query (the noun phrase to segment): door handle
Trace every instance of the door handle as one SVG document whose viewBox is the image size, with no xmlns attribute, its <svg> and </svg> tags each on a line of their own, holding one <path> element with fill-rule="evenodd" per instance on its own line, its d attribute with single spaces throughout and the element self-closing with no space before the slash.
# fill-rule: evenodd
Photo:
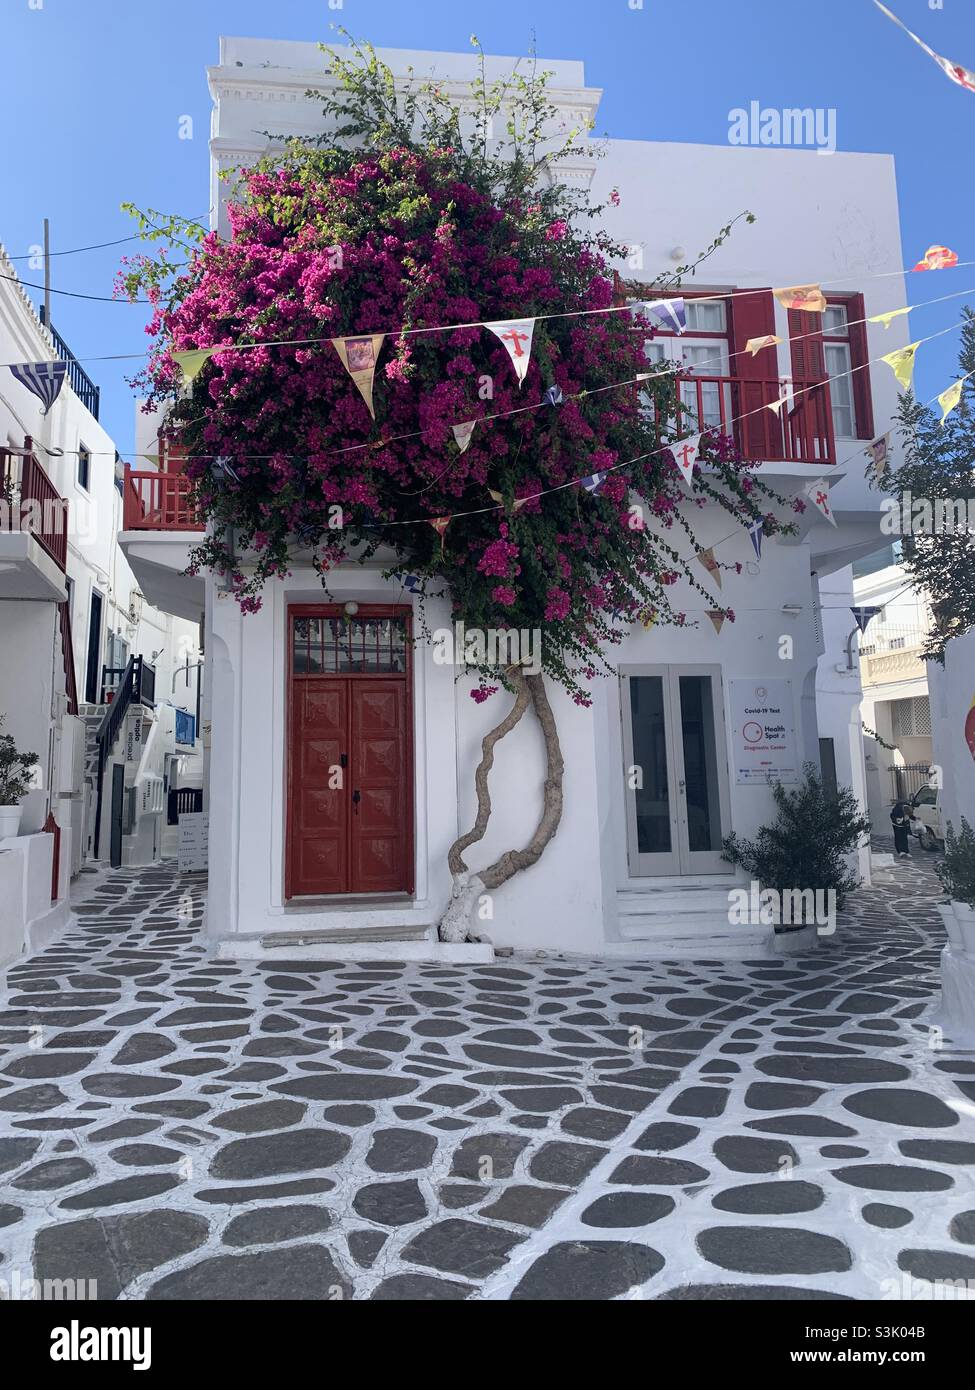
<svg viewBox="0 0 975 1390">
<path fill-rule="evenodd" d="M 358 804 L 361 799 L 361 792 L 357 789 L 355 789 L 352 794 L 352 799 L 354 810 L 354 814 L 358 815 Z"/>
<path fill-rule="evenodd" d="M 344 752 L 340 754 L 340 765 L 342 769 L 347 768 L 348 764 L 348 754 Z"/>
</svg>

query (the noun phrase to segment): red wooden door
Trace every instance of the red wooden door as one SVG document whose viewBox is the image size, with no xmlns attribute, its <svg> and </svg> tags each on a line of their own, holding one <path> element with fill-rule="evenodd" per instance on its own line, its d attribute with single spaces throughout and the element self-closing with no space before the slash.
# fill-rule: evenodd
<svg viewBox="0 0 975 1390">
<path fill-rule="evenodd" d="M 411 697 L 408 611 L 363 605 L 355 622 L 348 623 L 337 607 L 301 605 L 290 609 L 289 640 L 291 645 L 286 856 L 286 893 L 288 897 L 412 891 L 413 825 Z"/>
</svg>

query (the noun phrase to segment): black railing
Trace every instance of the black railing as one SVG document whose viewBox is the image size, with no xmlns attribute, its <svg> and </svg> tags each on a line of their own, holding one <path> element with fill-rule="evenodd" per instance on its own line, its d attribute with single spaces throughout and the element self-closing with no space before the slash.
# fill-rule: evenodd
<svg viewBox="0 0 975 1390">
<path fill-rule="evenodd" d="M 202 788 L 183 787 L 170 790 L 168 795 L 167 816 L 167 823 L 173 826 L 178 825 L 179 815 L 203 812 L 203 792 Z"/>
<path fill-rule="evenodd" d="M 119 683 L 113 692 L 112 700 L 95 733 L 96 744 L 98 748 L 94 845 L 94 857 L 98 859 L 102 811 L 104 774 L 108 759 L 118 737 L 130 706 L 134 704 L 154 704 L 155 670 L 140 656 L 130 658 Z M 105 675 L 111 671 L 107 667 Z"/>
<path fill-rule="evenodd" d="M 99 414 L 100 389 L 92 382 L 63 339 L 51 323 L 47 322 L 44 305 L 40 305 L 40 319 L 51 335 L 58 358 L 67 362 L 67 373 L 71 386 L 82 403 L 97 421 Z"/>
<path fill-rule="evenodd" d="M 891 777 L 891 785 L 892 799 L 896 801 L 910 801 L 915 793 L 930 783 L 931 769 L 927 763 L 915 763 L 889 767 L 888 771 Z"/>
<path fill-rule="evenodd" d="M 155 706 L 155 668 L 140 656 L 136 656 L 123 668 L 102 667 L 102 680 L 101 703 L 105 704 L 114 699 L 126 676 L 130 666 L 134 664 L 131 703 Z"/>
</svg>

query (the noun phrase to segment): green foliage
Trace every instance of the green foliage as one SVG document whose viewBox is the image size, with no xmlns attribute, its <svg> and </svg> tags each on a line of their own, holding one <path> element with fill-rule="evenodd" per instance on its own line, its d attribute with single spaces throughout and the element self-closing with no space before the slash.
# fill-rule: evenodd
<svg viewBox="0 0 975 1390">
<path fill-rule="evenodd" d="M 37 753 L 18 753 L 13 736 L 0 733 L 0 806 L 17 805 L 31 788 L 31 771 L 37 764 L 39 760 Z M 0 727 L 5 722 L 5 715 L 0 714 Z"/>
<path fill-rule="evenodd" d="M 950 821 L 946 828 L 946 847 L 943 861 L 936 866 L 936 871 L 949 898 L 975 909 L 975 831 L 966 819 L 962 816 L 960 833 L 956 836 Z"/>
<path fill-rule="evenodd" d="M 838 907 L 842 907 L 846 894 L 858 886 L 859 880 L 844 861 L 870 830 L 870 821 L 862 815 L 852 789 L 840 788 L 835 795 L 826 789 L 813 763 L 805 764 L 803 782 L 789 791 L 779 782 L 771 784 L 778 818 L 773 822 L 760 828 L 754 840 L 745 840 L 732 833 L 723 842 L 723 857 L 731 863 L 742 866 L 763 887 L 781 892 L 789 889 L 836 890 Z"/>
<path fill-rule="evenodd" d="M 898 511 L 891 517 L 911 516 L 914 505 L 927 503 L 936 515 L 939 501 L 951 517 L 958 516 L 954 504 L 975 505 L 975 432 L 972 428 L 972 410 L 975 405 L 975 377 L 969 376 L 963 387 L 961 401 L 942 426 L 938 415 L 908 392 L 900 397 L 898 420 L 905 443 L 905 459 L 899 470 L 888 467 L 875 484 L 898 500 Z M 923 655 L 941 661 L 947 641 L 975 627 L 975 531 L 954 524 L 951 530 L 902 535 L 902 562 L 918 590 L 930 598 L 932 622 Z M 975 312 L 966 307 L 959 360 L 961 373 L 975 373 Z"/>
</svg>

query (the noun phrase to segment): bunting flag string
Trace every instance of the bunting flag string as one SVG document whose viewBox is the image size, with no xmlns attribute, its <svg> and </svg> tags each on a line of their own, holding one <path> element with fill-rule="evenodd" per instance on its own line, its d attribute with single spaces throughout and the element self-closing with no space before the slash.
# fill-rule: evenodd
<svg viewBox="0 0 975 1390">
<path fill-rule="evenodd" d="M 876 616 L 883 611 L 881 607 L 871 606 L 853 606 L 850 610 L 855 620 L 860 632 L 863 633 L 871 620 Z"/>
<path fill-rule="evenodd" d="M 14 378 L 41 401 L 44 407 L 42 414 L 46 416 L 60 393 L 65 379 L 67 363 L 62 361 L 31 363 L 9 364 L 9 370 Z"/>
<path fill-rule="evenodd" d="M 378 356 L 386 334 L 371 335 L 331 339 L 332 345 L 360 393 L 371 416 L 375 420 L 373 397 L 374 378 Z"/>
<path fill-rule="evenodd" d="M 975 73 L 939 54 L 909 28 L 879 0 L 874 0 L 877 7 L 891 20 L 908 34 L 939 66 L 955 84 L 975 93 Z"/>
<path fill-rule="evenodd" d="M 880 359 L 890 366 L 904 391 L 910 389 L 917 350 L 923 340 L 919 340 L 885 355 Z"/>
<path fill-rule="evenodd" d="M 495 335 L 506 348 L 518 381 L 519 389 L 523 385 L 530 361 L 534 329 L 536 319 L 527 319 L 487 322 L 483 326 Z"/>
</svg>

